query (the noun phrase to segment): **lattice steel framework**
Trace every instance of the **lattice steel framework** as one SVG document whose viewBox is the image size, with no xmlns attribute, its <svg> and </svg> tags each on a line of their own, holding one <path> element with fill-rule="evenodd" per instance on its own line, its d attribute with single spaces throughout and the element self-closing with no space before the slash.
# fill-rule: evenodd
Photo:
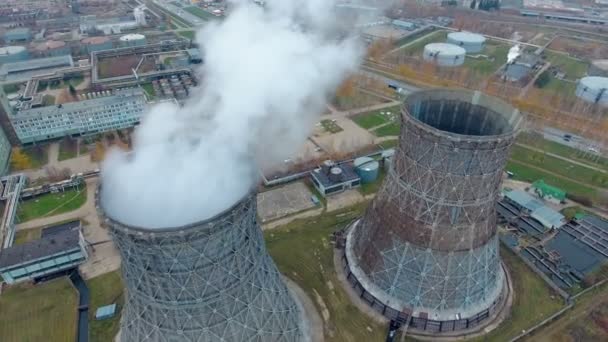
<svg viewBox="0 0 608 342">
<path fill-rule="evenodd" d="M 477 92 L 454 90 L 434 90 L 415 93 L 409 96 L 402 107 L 400 141 L 388 174 L 381 189 L 363 217 L 352 226 L 348 234 L 345 252 L 351 272 L 368 292 L 392 308 L 437 320 L 457 320 L 473 316 L 495 305 L 502 292 L 504 276 L 499 259 L 495 209 L 504 167 L 512 144 L 522 121 L 519 112 L 503 102 Z"/>
<path fill-rule="evenodd" d="M 128 226 L 105 216 L 99 203 L 97 208 L 109 227 L 122 257 L 122 270 L 127 290 L 127 298 L 121 323 L 121 341 L 298 341 L 307 340 L 304 315 L 300 305 L 284 284 L 275 265 L 266 251 L 262 234 L 256 220 L 257 208 L 254 194 L 250 194 L 230 209 L 208 220 L 190 225 L 171 229 L 150 229 Z"/>
</svg>

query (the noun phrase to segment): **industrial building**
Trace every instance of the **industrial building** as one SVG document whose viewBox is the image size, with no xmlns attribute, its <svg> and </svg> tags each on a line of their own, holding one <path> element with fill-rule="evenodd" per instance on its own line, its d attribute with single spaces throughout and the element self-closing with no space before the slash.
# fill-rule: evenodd
<svg viewBox="0 0 608 342">
<path fill-rule="evenodd" d="M 11 44 L 29 42 L 32 38 L 32 34 L 29 28 L 16 28 L 5 32 L 4 36 L 4 40 L 6 44 Z"/>
<path fill-rule="evenodd" d="M 504 73 L 504 77 L 508 80 L 512 82 L 518 82 L 525 79 L 530 76 L 535 69 L 539 66 L 540 59 L 537 55 L 525 53 L 526 54 L 519 55 L 512 63 L 508 63 L 505 67 Z"/>
<path fill-rule="evenodd" d="M 8 172 L 10 163 L 10 156 L 12 147 L 7 135 L 4 130 L 0 126 L 0 175 L 3 175 Z M 1 97 L 4 94 L 0 94 Z"/>
<path fill-rule="evenodd" d="M 119 43 L 121 47 L 125 47 L 142 46 L 147 44 L 146 38 L 144 35 L 135 33 L 134 34 L 130 34 L 124 35 L 119 38 Z"/>
<path fill-rule="evenodd" d="M 97 51 L 109 50 L 113 48 L 113 44 L 110 38 L 106 37 L 98 36 L 100 37 L 91 37 L 85 38 L 81 40 L 81 46 L 82 52 L 89 54 L 92 52 Z"/>
<path fill-rule="evenodd" d="M 584 101 L 595 104 L 598 104 L 604 106 L 608 106 L 608 77 L 589 76 L 583 78 L 579 80 L 576 90 L 576 96 Z"/>
<path fill-rule="evenodd" d="M 48 40 L 43 42 L 39 43 L 34 46 L 34 51 L 38 56 L 43 57 L 53 57 L 69 55 L 71 54 L 71 48 L 64 41 Z"/>
<path fill-rule="evenodd" d="M 483 50 L 486 39 L 483 35 L 478 34 L 469 32 L 452 32 L 447 35 L 447 43 L 459 46 L 465 49 L 467 53 L 478 53 Z"/>
<path fill-rule="evenodd" d="M 31 60 L 7 63 L 0 66 L 0 79 L 11 81 L 26 81 L 35 76 L 51 74 L 60 69 L 71 68 L 75 66 L 71 55 L 66 55 L 64 56 L 52 57 L 32 59 Z"/>
<path fill-rule="evenodd" d="M 549 201 L 555 203 L 563 203 L 566 199 L 566 192 L 563 190 L 545 183 L 544 180 L 540 179 L 532 183 L 531 187 L 537 196 L 544 200 Z"/>
<path fill-rule="evenodd" d="M 111 218 L 111 213 L 103 211 L 103 189 L 99 189 L 96 194 L 98 210 L 103 222 L 107 225 L 122 257 L 122 271 L 127 290 L 121 323 L 120 340 L 126 341 L 305 341 L 310 332 L 302 307 L 283 282 L 280 274 L 265 248 L 263 236 L 257 221 L 256 196 L 252 192 L 223 212 L 211 218 L 184 226 L 169 228 L 151 228 L 126 225 Z"/>
<path fill-rule="evenodd" d="M 441 334 L 459 330 L 482 329 L 484 322 L 489 322 L 503 310 L 510 292 L 506 282 L 506 275 L 499 258 L 496 212 L 495 208 L 503 172 L 511 147 L 522 124 L 523 116 L 509 104 L 476 91 L 460 90 L 430 90 L 413 93 L 406 99 L 401 112 L 401 129 L 400 142 L 382 187 L 362 217 L 347 228 L 343 259 L 347 279 L 359 297 L 374 309 L 389 319 L 426 334 Z"/>
<path fill-rule="evenodd" d="M 423 57 L 425 61 L 433 63 L 439 66 L 446 67 L 453 67 L 462 65 L 464 63 L 466 54 L 466 50 L 459 46 L 453 44 L 443 43 L 431 43 L 424 46 Z"/>
<path fill-rule="evenodd" d="M 138 89 L 123 89 L 112 92 L 89 94 L 90 99 L 39 108 L 24 108 L 15 112 L 10 118 L 16 134 L 22 144 L 26 144 L 58 138 L 70 135 L 74 136 L 92 134 L 107 131 L 127 128 L 136 125 L 145 111 L 146 107 L 146 99 L 142 90 Z"/>
<path fill-rule="evenodd" d="M 327 160 L 318 168 L 311 172 L 311 178 L 315 187 L 324 197 L 342 192 L 346 190 L 360 186 L 361 180 L 359 176 L 356 172 L 352 163 L 345 163 L 337 164 L 332 161 Z"/>
<path fill-rule="evenodd" d="M 25 47 L 21 46 L 8 46 L 4 47 L 0 47 L 0 64 L 10 63 L 14 62 L 25 61 L 29 59 L 29 53 Z"/>
<path fill-rule="evenodd" d="M 64 229 L 39 239 L 3 249 L 0 255 L 0 274 L 6 283 L 10 284 L 42 278 L 60 272 L 75 268 L 87 260 L 88 255 L 84 238 L 80 229 Z"/>
<path fill-rule="evenodd" d="M 557 211 L 547 206 L 542 202 L 524 191 L 520 190 L 511 190 L 504 194 L 505 198 L 519 210 L 538 222 L 546 229 L 558 229 L 566 223 L 565 217 Z"/>
</svg>

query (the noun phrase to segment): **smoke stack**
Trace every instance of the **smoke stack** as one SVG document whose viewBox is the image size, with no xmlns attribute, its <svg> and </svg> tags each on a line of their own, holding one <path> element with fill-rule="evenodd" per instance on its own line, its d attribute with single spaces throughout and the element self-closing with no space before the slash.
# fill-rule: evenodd
<svg viewBox="0 0 608 342">
<path fill-rule="evenodd" d="M 180 227 L 155 228 L 126 225 L 106 215 L 100 202 L 98 190 L 96 195 L 98 212 L 109 229 L 122 257 L 123 276 L 127 287 L 125 307 L 121 323 L 120 341 L 304 341 L 308 335 L 306 321 L 295 300 L 284 284 L 276 267 L 265 249 L 263 237 L 256 218 L 257 212 L 255 196 L 252 192 L 227 210 L 209 219 Z"/>
<path fill-rule="evenodd" d="M 402 123 L 400 143 L 381 189 L 363 217 L 349 227 L 345 252 L 349 280 L 364 298 L 389 319 L 398 319 L 416 329 L 438 333 L 470 328 L 480 324 L 500 310 L 505 302 L 505 277 L 499 258 L 495 208 L 504 167 L 522 119 L 518 111 L 502 101 L 476 92 L 457 90 L 434 90 L 415 93 L 408 97 L 401 110 Z"/>
</svg>

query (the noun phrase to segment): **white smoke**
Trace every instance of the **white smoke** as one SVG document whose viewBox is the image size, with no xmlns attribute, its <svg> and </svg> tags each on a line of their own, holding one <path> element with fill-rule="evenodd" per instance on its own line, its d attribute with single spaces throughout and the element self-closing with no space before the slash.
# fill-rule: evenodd
<svg viewBox="0 0 608 342">
<path fill-rule="evenodd" d="M 521 52 L 520 46 L 519 44 L 510 48 L 507 57 L 507 64 L 511 64 L 520 56 Z"/>
<path fill-rule="evenodd" d="M 145 115 L 134 135 L 134 152 L 129 154 L 116 150 L 110 151 L 102 167 L 102 184 L 101 203 L 109 216 L 126 224 L 155 228 L 180 226 L 209 218 L 228 208 L 242 198 L 258 181 L 260 167 L 265 167 L 289 157 L 305 140 L 326 103 L 326 96 L 336 89 L 346 75 L 356 69 L 362 56 L 362 50 L 354 39 L 335 38 L 332 20 L 333 0 L 269 0 L 263 8 L 248 1 L 234 1 L 230 14 L 223 22 L 208 25 L 197 33 L 197 40 L 204 52 L 204 64 L 199 71 L 203 84 L 192 92 L 189 102 L 181 108 L 173 104 L 158 105 Z"/>
</svg>

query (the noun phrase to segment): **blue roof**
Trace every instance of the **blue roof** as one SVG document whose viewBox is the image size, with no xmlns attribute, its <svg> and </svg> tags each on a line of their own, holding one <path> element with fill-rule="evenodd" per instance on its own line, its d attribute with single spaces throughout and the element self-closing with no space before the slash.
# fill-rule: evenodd
<svg viewBox="0 0 608 342">
<path fill-rule="evenodd" d="M 544 206 L 544 204 L 529 194 L 523 191 L 519 190 L 512 190 L 505 193 L 505 196 L 520 206 L 530 211 L 533 211 L 539 208 Z"/>
<path fill-rule="evenodd" d="M 116 304 L 110 304 L 112 305 L 108 305 L 100 307 L 96 310 L 95 318 L 98 319 L 108 318 L 114 315 L 116 310 Z"/>
</svg>

